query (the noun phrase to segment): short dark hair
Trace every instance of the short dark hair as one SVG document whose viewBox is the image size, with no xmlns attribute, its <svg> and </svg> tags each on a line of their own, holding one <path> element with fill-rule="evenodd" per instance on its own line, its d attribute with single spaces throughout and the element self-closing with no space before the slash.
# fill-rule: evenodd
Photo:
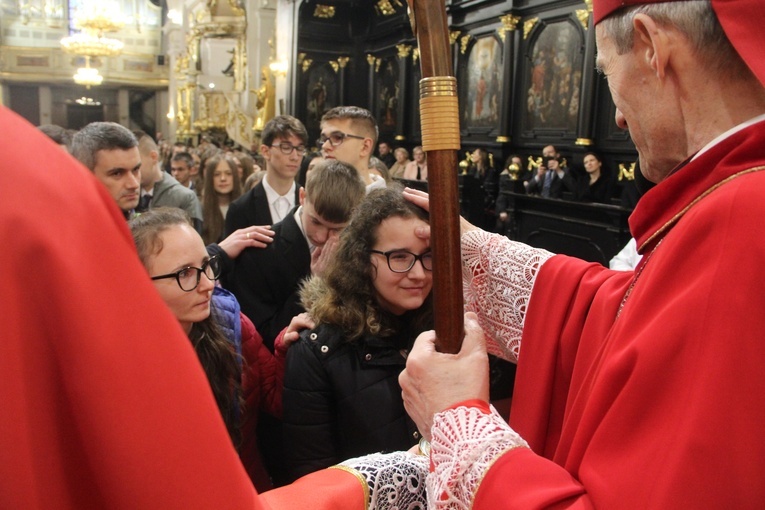
<svg viewBox="0 0 765 510">
<path fill-rule="evenodd" d="M 191 168 L 195 165 L 195 161 L 189 152 L 179 152 L 172 157 L 170 161 L 177 162 L 182 161 L 186 163 L 187 167 Z"/>
<path fill-rule="evenodd" d="M 306 145 L 308 138 L 308 134 L 306 129 L 302 122 L 293 116 L 285 115 L 279 115 L 267 122 L 261 134 L 261 143 L 269 147 L 277 137 L 286 138 L 293 135 L 300 139 Z"/>
<path fill-rule="evenodd" d="M 363 130 L 372 140 L 376 145 L 379 135 L 377 121 L 370 111 L 364 108 L 353 106 L 338 106 L 327 111 L 321 118 L 321 122 L 337 119 L 351 119 L 353 125 Z"/>
<path fill-rule="evenodd" d="M 71 145 L 72 137 L 69 131 L 61 126 L 49 124 L 37 126 L 39 130 L 58 145 L 62 145 L 68 148 Z"/>
<path fill-rule="evenodd" d="M 138 146 L 138 141 L 130 130 L 116 123 L 110 122 L 94 122 L 81 129 L 72 139 L 71 152 L 74 157 L 90 170 L 94 171 L 96 164 L 96 153 L 102 150 L 127 150 Z"/>
</svg>

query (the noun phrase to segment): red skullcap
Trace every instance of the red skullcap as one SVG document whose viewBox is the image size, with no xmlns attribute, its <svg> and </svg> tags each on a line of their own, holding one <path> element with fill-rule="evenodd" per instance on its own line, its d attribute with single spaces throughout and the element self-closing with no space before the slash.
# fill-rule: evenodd
<svg viewBox="0 0 765 510">
<path fill-rule="evenodd" d="M 711 0 L 712 6 L 721 24 L 726 35 L 738 53 L 761 82 L 765 87 L 765 34 L 762 29 L 765 25 L 765 6 L 761 0 Z M 625 7 L 670 1 L 673 0 L 593 0 L 593 18 L 594 24 L 598 23 L 620 8 Z"/>
</svg>

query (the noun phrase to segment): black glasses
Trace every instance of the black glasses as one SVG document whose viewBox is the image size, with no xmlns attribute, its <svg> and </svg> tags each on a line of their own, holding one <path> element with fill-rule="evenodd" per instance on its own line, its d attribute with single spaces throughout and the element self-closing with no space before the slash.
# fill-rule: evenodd
<svg viewBox="0 0 765 510">
<path fill-rule="evenodd" d="M 302 145 L 295 146 L 290 143 L 286 142 L 282 142 L 278 144 L 271 145 L 271 147 L 278 147 L 282 153 L 282 154 L 287 155 L 291 155 L 294 149 L 299 156 L 303 156 L 307 151 L 306 146 Z"/>
<path fill-rule="evenodd" d="M 192 292 L 198 285 L 203 272 L 209 280 L 214 281 L 220 277 L 222 266 L 219 257 L 216 255 L 207 260 L 200 268 L 189 266 L 172 273 L 151 277 L 151 280 L 158 280 L 162 279 L 175 278 L 181 290 L 188 292 Z"/>
<path fill-rule="evenodd" d="M 322 135 L 318 138 L 316 142 L 318 147 L 321 148 L 328 140 L 332 146 L 338 146 L 342 144 L 346 138 L 365 139 L 365 137 L 351 134 L 347 134 L 340 131 L 330 133 L 329 137 Z"/>
<path fill-rule="evenodd" d="M 425 270 L 432 271 L 432 252 L 428 251 L 420 255 L 416 255 L 406 250 L 392 250 L 385 252 L 377 250 L 368 250 L 372 253 L 382 254 L 386 257 L 388 266 L 391 271 L 397 273 L 404 273 L 410 271 L 413 267 L 416 261 L 419 260 Z"/>
</svg>

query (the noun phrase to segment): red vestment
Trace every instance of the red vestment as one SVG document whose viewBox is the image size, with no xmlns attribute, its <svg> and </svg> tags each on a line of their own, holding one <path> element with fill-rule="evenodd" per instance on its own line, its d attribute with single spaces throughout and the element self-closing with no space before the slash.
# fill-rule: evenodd
<svg viewBox="0 0 765 510">
<path fill-rule="evenodd" d="M 634 274 L 614 271 L 563 256 L 553 257 L 542 266 L 534 285 L 524 327 L 510 424 L 533 449 L 515 448 L 499 458 L 486 473 L 476 496 L 474 509 L 533 508 L 762 508 L 765 504 L 765 312 L 765 239 L 762 234 L 765 206 L 765 122 L 760 122 L 723 140 L 664 180 L 642 198 L 629 222 L 644 259 Z"/>
<path fill-rule="evenodd" d="M 356 477 L 341 470 L 326 470 L 293 486 L 257 496 L 228 436 L 203 371 L 185 334 L 150 282 L 139 261 L 124 217 L 104 188 L 88 171 L 32 126 L 0 106 L 2 169 L 0 173 L 0 226 L 2 281 L 0 285 L 3 325 L 0 356 L 0 508 L 7 509 L 215 509 L 363 508 L 363 489 Z M 319 490 L 330 483 L 335 491 Z"/>
</svg>

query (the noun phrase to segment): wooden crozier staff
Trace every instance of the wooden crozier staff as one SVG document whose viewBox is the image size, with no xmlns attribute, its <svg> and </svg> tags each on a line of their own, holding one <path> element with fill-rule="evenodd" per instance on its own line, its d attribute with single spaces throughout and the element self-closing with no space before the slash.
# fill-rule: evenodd
<svg viewBox="0 0 765 510">
<path fill-rule="evenodd" d="M 442 352 L 455 353 L 460 350 L 464 334 L 459 215 L 459 202 L 457 176 L 457 152 L 460 148 L 458 103 L 456 83 L 451 67 L 451 54 L 446 13 L 444 0 L 408 0 L 412 28 L 417 37 L 420 55 L 422 79 L 420 83 L 420 111 L 423 149 L 427 153 L 428 169 L 428 185 L 430 201 L 431 245 L 433 256 L 433 284 L 435 327 L 437 338 L 436 348 Z"/>
</svg>

